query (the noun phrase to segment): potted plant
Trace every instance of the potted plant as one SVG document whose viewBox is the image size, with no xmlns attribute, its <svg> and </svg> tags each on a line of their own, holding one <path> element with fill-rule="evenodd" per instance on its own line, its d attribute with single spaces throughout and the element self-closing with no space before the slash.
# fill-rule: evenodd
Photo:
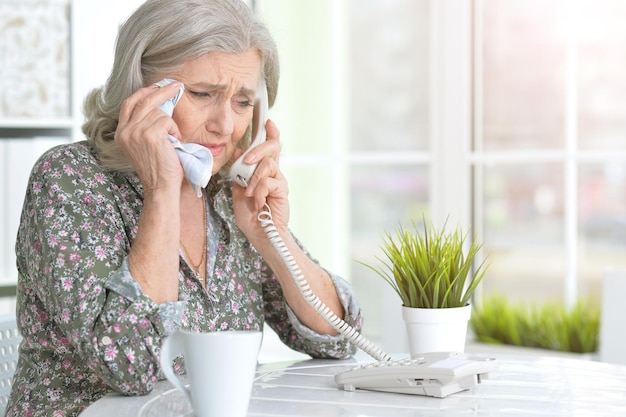
<svg viewBox="0 0 626 417">
<path fill-rule="evenodd" d="M 471 313 L 470 299 L 483 277 L 488 266 L 483 259 L 479 266 L 473 265 L 482 246 L 475 238 L 468 242 L 469 233 L 463 233 L 459 227 L 450 232 L 446 230 L 447 221 L 440 230 L 423 218 L 423 228 L 419 228 L 414 221 L 411 229 L 406 229 L 401 226 L 394 229 L 394 233 L 385 232 L 381 248 L 387 259 L 376 257 L 383 265 L 375 267 L 369 264 L 361 263 L 375 272 L 388 282 L 400 297 L 402 302 L 402 316 L 406 323 L 411 355 L 434 351 L 464 351 L 467 328 Z"/>
</svg>

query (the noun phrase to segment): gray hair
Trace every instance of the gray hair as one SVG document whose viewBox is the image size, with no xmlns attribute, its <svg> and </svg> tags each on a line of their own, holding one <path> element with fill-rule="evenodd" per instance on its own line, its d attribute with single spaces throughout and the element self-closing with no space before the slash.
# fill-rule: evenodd
<svg viewBox="0 0 626 417">
<path fill-rule="evenodd" d="M 182 67 L 185 61 L 199 57 L 209 52 L 243 53 L 253 49 L 259 52 L 261 58 L 263 75 L 266 81 L 270 107 L 275 102 L 279 76 L 278 50 L 268 29 L 248 6 L 242 0 L 147 0 L 126 21 L 121 27 L 118 35 L 112 72 L 104 86 L 91 91 L 86 98 L 84 108 L 86 120 L 81 129 L 98 153 L 105 167 L 120 171 L 132 172 L 133 168 L 114 141 L 122 102 L 138 89 L 156 82 L 161 74 L 173 72 Z M 246 148 L 250 142 L 249 128 L 239 146 Z"/>
</svg>

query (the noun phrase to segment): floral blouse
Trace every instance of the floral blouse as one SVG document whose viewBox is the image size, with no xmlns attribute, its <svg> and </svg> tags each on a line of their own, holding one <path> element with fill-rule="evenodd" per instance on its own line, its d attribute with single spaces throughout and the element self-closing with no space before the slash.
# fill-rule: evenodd
<svg viewBox="0 0 626 417">
<path fill-rule="evenodd" d="M 288 347 L 315 357 L 344 358 L 354 353 L 354 348 L 341 336 L 320 335 L 302 325 L 286 304 L 277 279 L 234 222 L 230 180 L 214 177 L 208 186 L 206 202 L 210 218 L 208 230 L 208 280 L 206 289 L 181 255 L 179 274 L 179 301 L 158 305 L 145 295 L 129 273 L 126 258 L 136 233 L 142 208 L 143 189 L 137 175 L 112 172 L 102 168 L 93 149 L 86 141 L 58 146 L 46 152 L 34 166 L 26 193 L 16 247 L 18 273 L 17 322 L 23 339 L 6 416 L 76 416 L 91 403 L 110 392 L 132 395 L 148 394 L 158 379 L 163 379 L 158 358 L 163 338 L 179 327 L 200 331 L 216 331 L 232 329 L 261 329 L 266 321 Z M 349 285 L 339 277 L 331 275 L 345 309 L 347 322 L 357 329 L 362 325 L 359 309 Z"/>
</svg>

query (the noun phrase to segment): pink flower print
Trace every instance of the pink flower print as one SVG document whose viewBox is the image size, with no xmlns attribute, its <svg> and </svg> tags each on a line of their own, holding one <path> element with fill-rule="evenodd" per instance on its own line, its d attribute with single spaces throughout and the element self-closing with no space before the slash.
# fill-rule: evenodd
<svg viewBox="0 0 626 417">
<path fill-rule="evenodd" d="M 127 359 L 130 363 L 134 363 L 135 359 L 135 351 L 132 349 L 127 349 L 126 353 L 126 357 Z"/>
<path fill-rule="evenodd" d="M 110 346 L 105 349 L 105 360 L 109 360 L 110 361 L 115 359 L 117 355 L 117 350 L 116 346 Z"/>
<path fill-rule="evenodd" d="M 63 257 L 61 256 L 59 256 L 55 265 L 55 266 L 59 268 L 63 268 L 65 265 L 65 261 Z"/>
<path fill-rule="evenodd" d="M 48 242 L 49 246 L 53 248 L 57 246 L 58 242 L 56 236 L 52 235 L 54 236 L 50 236 L 50 239 L 49 237 Z"/>
<path fill-rule="evenodd" d="M 99 173 L 95 175 L 96 182 L 97 181 L 102 184 L 105 183 L 106 180 L 104 175 L 100 173 Z"/>
<path fill-rule="evenodd" d="M 62 286 L 65 291 L 70 291 L 72 288 L 72 282 L 71 278 L 67 277 L 65 278 L 64 278 L 62 282 Z"/>
<path fill-rule="evenodd" d="M 114 323 L 112 327 L 113 327 L 113 331 L 118 334 L 121 332 L 121 325 L 118 323 Z"/>
<path fill-rule="evenodd" d="M 240 294 L 242 294 L 244 290 L 243 284 L 239 283 L 237 285 L 237 292 Z"/>
<path fill-rule="evenodd" d="M 70 254 L 69 259 L 72 263 L 76 264 L 77 263 L 81 260 L 81 256 L 76 252 L 74 252 Z"/>
<path fill-rule="evenodd" d="M 238 303 L 232 303 L 232 309 L 235 314 L 238 314 L 240 310 L 240 307 Z"/>
<path fill-rule="evenodd" d="M 63 170 L 65 174 L 71 176 L 75 174 L 75 173 L 72 167 L 66 164 L 63 166 Z"/>
<path fill-rule="evenodd" d="M 101 261 L 105 259 L 106 257 L 106 253 L 105 249 L 101 246 L 97 246 L 95 252 L 96 258 Z"/>
</svg>

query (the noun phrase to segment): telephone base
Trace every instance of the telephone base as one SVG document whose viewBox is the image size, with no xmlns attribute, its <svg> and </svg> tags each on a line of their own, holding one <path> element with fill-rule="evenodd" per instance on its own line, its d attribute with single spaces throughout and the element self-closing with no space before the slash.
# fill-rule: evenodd
<svg viewBox="0 0 626 417">
<path fill-rule="evenodd" d="M 470 389 L 480 383 L 482 379 L 497 368 L 497 362 L 492 358 L 470 358 L 456 352 L 432 352 L 404 359 L 369 363 L 335 375 L 335 382 L 346 391 L 354 391 L 358 389 L 436 397 L 441 398 L 466 390 Z"/>
</svg>

